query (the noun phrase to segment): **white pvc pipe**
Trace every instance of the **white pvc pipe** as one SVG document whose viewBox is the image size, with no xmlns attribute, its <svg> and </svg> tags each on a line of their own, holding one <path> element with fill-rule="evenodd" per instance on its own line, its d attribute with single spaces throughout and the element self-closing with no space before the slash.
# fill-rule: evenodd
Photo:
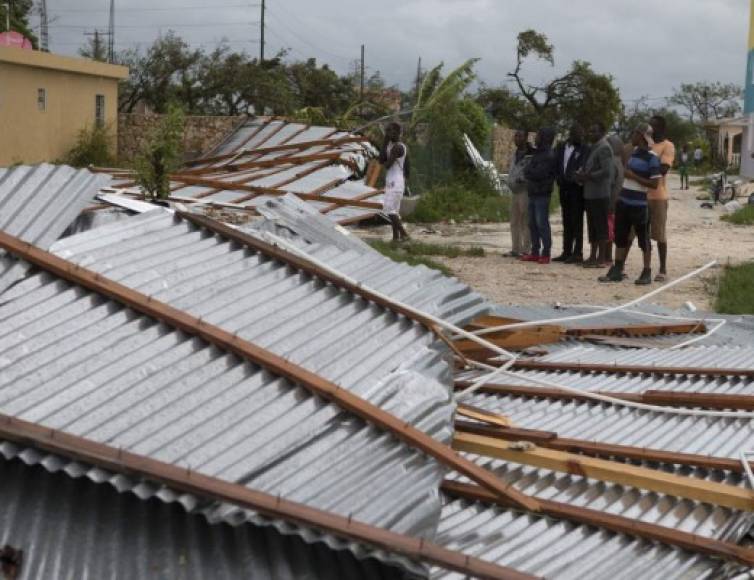
<svg viewBox="0 0 754 580">
<path fill-rule="evenodd" d="M 657 406 L 623 400 L 582 390 L 541 379 L 527 377 L 518 372 L 508 370 L 519 357 L 492 343 L 441 319 L 420 311 L 371 288 L 360 282 L 351 278 L 305 252 L 291 243 L 269 232 L 264 232 L 263 235 L 276 245 L 300 257 L 346 282 L 368 290 L 375 295 L 410 312 L 414 313 L 445 329 L 469 339 L 482 346 L 509 358 L 508 362 L 500 369 L 472 361 L 470 363 L 492 371 L 491 376 L 507 375 L 528 381 L 615 405 L 662 413 L 680 415 L 753 419 L 754 413 L 698 410 Z M 479 389 L 491 380 L 489 375 L 477 381 L 475 389 Z M 714 262 L 703 268 L 685 276 L 684 280 L 712 266 Z M 655 291 L 653 295 L 671 286 L 667 285 Z"/>
<path fill-rule="evenodd" d="M 564 322 L 589 319 L 599 317 L 614 312 L 624 310 L 649 299 L 697 275 L 718 264 L 718 261 L 712 261 L 704 266 L 658 288 L 636 299 L 622 305 L 608 308 L 605 310 L 592 313 L 536 321 L 532 321 L 503 325 L 496 327 L 482 329 L 474 332 L 475 335 L 480 336 L 504 330 L 511 330 L 547 324 L 556 324 Z"/>
<path fill-rule="evenodd" d="M 487 377 L 505 375 L 544 386 L 561 390 L 598 401 L 620 406 L 661 413 L 671 413 L 677 415 L 704 417 L 748 419 L 754 419 L 754 412 L 700 410 L 658 406 L 624 400 L 572 387 L 551 381 L 527 376 L 518 371 L 503 370 L 481 363 L 470 361 L 474 365 L 492 371 Z M 476 382 L 481 383 L 477 389 L 490 380 Z M 471 390 L 467 389 L 464 393 Z"/>
</svg>

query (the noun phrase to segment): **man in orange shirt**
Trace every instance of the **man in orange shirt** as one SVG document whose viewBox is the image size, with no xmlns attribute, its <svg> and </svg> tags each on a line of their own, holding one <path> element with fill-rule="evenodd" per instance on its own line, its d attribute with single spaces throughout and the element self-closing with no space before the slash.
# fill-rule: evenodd
<svg viewBox="0 0 754 580">
<path fill-rule="evenodd" d="M 669 194 L 667 184 L 667 173 L 674 163 L 675 155 L 675 145 L 666 138 L 666 122 L 663 116 L 656 115 L 651 118 L 649 122 L 653 129 L 654 143 L 652 150 L 660 159 L 662 177 L 657 188 L 653 190 L 649 190 L 647 194 L 650 224 L 650 236 L 657 244 L 660 265 L 659 272 L 655 278 L 656 282 L 665 282 L 667 275 L 667 219 L 669 200 Z"/>
</svg>

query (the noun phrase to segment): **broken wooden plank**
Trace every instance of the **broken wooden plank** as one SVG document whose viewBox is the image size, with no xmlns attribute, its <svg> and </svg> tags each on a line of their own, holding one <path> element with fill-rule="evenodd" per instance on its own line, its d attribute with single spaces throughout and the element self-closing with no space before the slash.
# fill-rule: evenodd
<svg viewBox="0 0 754 580">
<path fill-rule="evenodd" d="M 671 474 L 661 471 L 618 462 L 578 455 L 557 450 L 544 448 L 528 442 L 524 445 L 488 436 L 460 432 L 454 436 L 453 447 L 457 450 L 512 462 L 630 486 L 678 497 L 682 497 L 707 503 L 744 511 L 754 511 L 754 491 L 730 485 Z"/>
</svg>

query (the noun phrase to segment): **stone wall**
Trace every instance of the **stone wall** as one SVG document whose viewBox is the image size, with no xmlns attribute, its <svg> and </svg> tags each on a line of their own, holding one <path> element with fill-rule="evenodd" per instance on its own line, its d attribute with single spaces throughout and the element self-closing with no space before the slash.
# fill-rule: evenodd
<svg viewBox="0 0 754 580">
<path fill-rule="evenodd" d="M 515 152 L 515 145 L 514 141 L 515 131 L 499 125 L 494 125 L 492 133 L 492 161 L 500 173 L 508 173 L 513 156 Z M 533 144 L 535 133 L 529 134 L 529 141 Z"/>
<path fill-rule="evenodd" d="M 246 116 L 187 116 L 185 120 L 184 143 L 185 160 L 189 160 L 209 151 L 220 143 L 244 120 Z M 146 115 L 138 114 L 120 114 L 118 118 L 118 158 L 120 163 L 128 163 L 134 160 L 155 124 L 160 121 L 162 115 L 150 114 Z"/>
</svg>

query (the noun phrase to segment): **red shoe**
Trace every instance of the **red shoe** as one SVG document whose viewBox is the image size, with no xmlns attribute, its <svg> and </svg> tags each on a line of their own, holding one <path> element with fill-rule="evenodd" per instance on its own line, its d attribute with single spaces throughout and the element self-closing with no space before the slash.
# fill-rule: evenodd
<svg viewBox="0 0 754 580">
<path fill-rule="evenodd" d="M 541 265 L 545 265 L 550 264 L 551 260 L 549 256 L 540 256 L 537 261 Z"/>
<path fill-rule="evenodd" d="M 520 258 L 520 261 L 527 262 L 538 262 L 540 258 L 538 255 L 528 254 L 526 254 Z"/>
</svg>

